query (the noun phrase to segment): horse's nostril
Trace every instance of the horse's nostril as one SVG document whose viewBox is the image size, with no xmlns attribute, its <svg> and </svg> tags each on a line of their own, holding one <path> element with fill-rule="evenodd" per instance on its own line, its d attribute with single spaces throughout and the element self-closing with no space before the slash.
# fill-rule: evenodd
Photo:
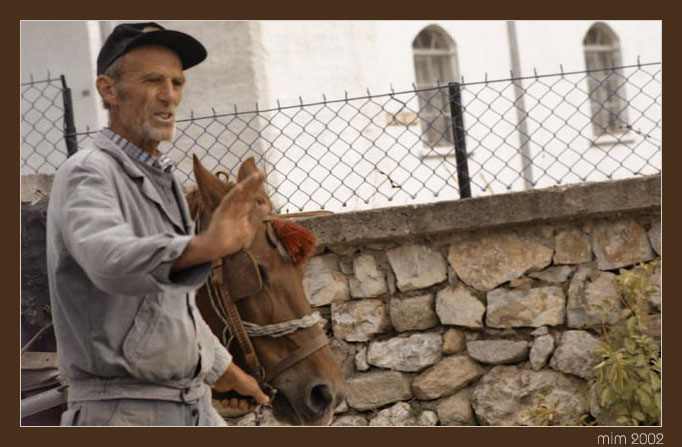
<svg viewBox="0 0 682 447">
<path fill-rule="evenodd" d="M 311 409 L 317 412 L 321 413 L 325 411 L 332 405 L 334 398 L 333 394 L 331 391 L 330 387 L 324 384 L 320 384 L 315 386 L 311 388 L 309 396 L 309 402 Z"/>
</svg>

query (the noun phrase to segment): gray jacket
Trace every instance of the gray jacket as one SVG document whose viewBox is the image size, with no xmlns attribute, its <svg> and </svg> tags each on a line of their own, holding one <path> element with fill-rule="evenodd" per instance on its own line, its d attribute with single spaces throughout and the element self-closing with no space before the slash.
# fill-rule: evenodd
<svg viewBox="0 0 682 447">
<path fill-rule="evenodd" d="M 232 359 L 200 315 L 195 303 L 194 292 L 206 279 L 210 263 L 170 274 L 171 263 L 179 257 L 190 240 L 194 229 L 179 183 L 174 179 L 173 187 L 180 199 L 181 222 L 168 211 L 156 188 L 140 167 L 113 142 L 100 132 L 93 147 L 85 148 L 68 159 L 55 174 L 47 215 L 47 261 L 53 321 L 57 340 L 59 369 L 69 382 L 69 400 L 91 400 L 126 397 L 172 400 L 196 400 L 225 371 Z M 199 373 L 195 374 L 199 359 L 201 363 Z"/>
</svg>

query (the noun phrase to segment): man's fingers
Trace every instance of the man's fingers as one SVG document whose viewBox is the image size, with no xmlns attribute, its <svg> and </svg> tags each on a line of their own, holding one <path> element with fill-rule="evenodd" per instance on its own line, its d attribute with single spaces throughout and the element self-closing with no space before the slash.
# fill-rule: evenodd
<svg viewBox="0 0 682 447">
<path fill-rule="evenodd" d="M 270 216 L 271 212 L 270 206 L 266 204 L 261 204 L 254 207 L 251 211 L 249 218 L 252 224 L 258 225 L 260 223 Z"/>
<path fill-rule="evenodd" d="M 270 400 L 269 396 L 265 394 L 256 381 L 252 376 L 248 376 L 243 393 L 252 396 L 258 404 L 268 404 Z"/>
<path fill-rule="evenodd" d="M 258 404 L 268 404 L 270 400 L 269 396 L 265 394 L 258 384 L 256 380 L 251 376 L 247 376 L 244 392 L 249 395 L 253 397 Z"/>
<path fill-rule="evenodd" d="M 261 404 L 268 404 L 270 400 L 269 396 L 268 396 L 259 388 L 257 392 L 253 396 L 258 403 Z"/>
<path fill-rule="evenodd" d="M 243 410 L 241 411 L 251 410 L 255 409 L 256 405 L 248 399 L 238 398 L 230 398 L 219 401 L 223 408 L 229 408 L 235 410 Z"/>
<path fill-rule="evenodd" d="M 252 407 L 248 401 L 244 399 L 241 399 L 238 403 L 239 409 L 242 410 L 248 410 Z"/>
</svg>

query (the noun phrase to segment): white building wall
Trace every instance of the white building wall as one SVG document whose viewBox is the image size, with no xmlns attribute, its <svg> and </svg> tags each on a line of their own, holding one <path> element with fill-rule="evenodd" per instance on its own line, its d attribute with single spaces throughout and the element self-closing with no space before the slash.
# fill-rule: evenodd
<svg viewBox="0 0 682 447">
<path fill-rule="evenodd" d="M 415 73 L 412 50 L 412 42 L 419 32 L 430 25 L 438 25 L 450 35 L 457 45 L 457 56 L 459 63 L 459 74 L 464 76 L 465 82 L 483 80 L 486 72 L 490 78 L 508 77 L 510 62 L 506 23 L 501 21 L 376 21 L 378 38 L 377 43 L 379 58 L 378 67 L 381 71 L 381 82 L 385 91 L 391 82 L 396 90 L 410 89 L 415 80 Z"/>
<path fill-rule="evenodd" d="M 270 142 L 267 160 L 268 182 L 277 192 L 272 200 L 285 211 L 295 212 L 303 208 L 318 209 L 336 194 L 335 201 L 327 209 L 338 209 L 345 202 L 350 208 L 357 208 L 359 199 L 349 194 L 351 189 L 357 188 L 364 178 L 362 173 L 353 174 L 349 171 L 361 171 L 364 167 L 358 164 L 367 153 L 372 137 L 371 118 L 363 116 L 351 107 L 339 108 L 335 105 L 324 106 L 325 97 L 330 101 L 367 94 L 366 89 L 377 84 L 376 26 L 374 22 L 358 21 L 261 21 L 260 25 L 261 65 L 265 73 L 266 84 L 262 86 L 265 108 L 282 107 L 282 111 L 265 112 L 263 116 L 269 121 L 263 132 L 264 140 Z M 306 104 L 321 103 L 302 110 L 296 107 L 301 101 Z M 350 120 L 363 131 L 357 132 L 347 125 Z M 353 150 L 349 151 L 345 139 L 353 142 Z"/>
<path fill-rule="evenodd" d="M 469 171 L 472 177 L 473 195 L 522 189 L 520 148 L 520 137 L 515 127 L 518 123 L 515 109 L 510 107 L 515 98 L 510 83 L 477 84 L 485 79 L 492 80 L 509 78 L 511 68 L 506 22 L 379 22 L 379 44 L 383 67 L 392 67 L 393 85 L 402 85 L 415 80 L 411 52 L 411 40 L 421 29 L 436 23 L 456 41 L 459 73 L 464 76 L 463 102 L 466 106 L 464 122 L 468 135 Z M 654 123 L 660 119 L 660 108 L 652 107 L 647 110 L 647 119 L 638 119 L 652 101 L 631 85 L 626 88 L 630 116 L 633 126 L 655 138 L 643 143 L 639 137 L 631 132 L 618 138 L 591 138 L 590 115 L 586 82 L 579 76 L 572 78 L 576 85 L 569 82 L 557 83 L 559 78 L 549 78 L 546 82 L 520 81 L 530 94 L 526 97 L 526 107 L 529 112 L 528 132 L 531 136 L 530 154 L 534 164 L 536 186 L 548 186 L 560 183 L 630 176 L 632 172 L 651 173 L 660 170 L 660 154 L 654 155 L 662 138 Z M 558 73 L 561 66 L 566 71 L 579 71 L 585 69 L 582 41 L 593 21 L 521 21 L 516 25 L 521 69 L 515 76 Z M 609 21 L 609 25 L 619 37 L 623 64 L 635 64 L 639 55 L 642 62 L 657 62 L 661 60 L 661 22 Z M 449 154 L 438 166 L 434 179 L 447 178 L 455 163 L 452 148 L 436 148 L 437 154 Z M 640 74 L 627 82 L 643 87 L 648 81 L 647 76 Z M 561 95 L 569 95 L 571 102 L 579 107 L 561 104 Z M 656 81 L 647 86 L 648 94 L 656 91 Z M 422 155 L 435 152 L 422 145 Z M 547 94 L 549 84 L 559 94 Z M 416 134 L 420 132 L 419 126 L 411 126 Z"/>
<path fill-rule="evenodd" d="M 382 97 L 375 100 L 353 100 L 345 106 L 311 107 L 300 113 L 298 108 L 279 113 L 268 136 L 274 142 L 271 162 L 281 174 L 276 181 L 278 192 L 292 203 L 290 211 L 297 211 L 296 207 L 307 206 L 307 197 L 312 196 L 313 205 L 321 203 L 336 211 L 434 200 L 437 191 L 442 199 L 457 197 L 451 186 L 442 194 L 443 185 L 453 183 L 454 165 L 453 160 L 423 159 L 428 151 L 419 141 L 420 128 L 387 127 L 387 112 L 397 112 L 402 103 Z M 300 95 L 304 103 L 322 102 L 322 93 L 330 100 L 382 94 L 412 89 L 415 77 L 411 43 L 422 28 L 435 23 L 450 33 L 457 43 L 460 73 L 469 68 L 482 77 L 488 70 L 494 73 L 508 73 L 509 59 L 505 22 L 417 21 L 345 22 L 278 22 L 261 22 L 269 103 L 273 105 L 277 98 L 283 107 L 298 103 Z M 415 95 L 402 95 L 413 111 L 419 110 Z M 307 124 L 305 134 L 294 124 Z M 431 188 L 416 194 L 423 183 Z M 324 130 L 318 121 L 330 124 Z M 315 188 L 324 179 L 325 188 Z M 356 129 L 362 129 L 362 137 L 358 138 Z M 392 187 L 391 180 L 402 187 Z"/>
<path fill-rule="evenodd" d="M 22 21 L 20 25 L 21 41 L 20 40 L 21 54 L 20 69 L 22 83 L 29 82 L 32 74 L 35 82 L 47 78 L 48 71 L 53 78 L 64 75 L 71 90 L 75 108 L 74 118 L 78 129 L 85 129 L 87 125 L 96 128 L 100 125 L 99 100 L 95 87 L 93 54 L 96 56 L 100 43 L 96 26 L 86 21 Z"/>
<path fill-rule="evenodd" d="M 661 155 L 658 147 L 662 139 L 661 131 L 653 125 L 660 117 L 661 107 L 651 107 L 652 99 L 641 93 L 637 87 L 641 87 L 649 94 L 660 93 L 660 86 L 644 73 L 633 74 L 635 70 L 624 70 L 623 75 L 629 78 L 624 87 L 625 98 L 628 103 L 628 119 L 635 129 L 654 138 L 643 142 L 641 136 L 634 132 L 596 137 L 592 132 L 589 118 L 591 114 L 587 93 L 587 82 L 582 75 L 567 78 L 576 83 L 574 88 L 567 81 L 554 89 L 569 96 L 569 103 L 581 105 L 577 108 L 561 102 L 557 95 L 540 96 L 546 89 L 532 80 L 523 80 L 524 86 L 541 101 L 531 101 L 536 107 L 531 112 L 528 131 L 531 136 L 531 156 L 534 161 L 534 178 L 540 187 L 569 182 L 628 177 L 634 172 L 649 174 L 661 169 Z M 596 21 L 520 21 L 517 25 L 523 75 L 533 75 L 533 67 L 540 74 L 556 73 L 561 64 L 565 72 L 578 71 L 586 69 L 582 42 L 587 32 Z M 653 21 L 604 21 L 619 38 L 622 65 L 636 65 L 639 57 L 642 63 L 661 61 L 661 23 Z M 559 136 L 553 139 L 546 129 L 560 129 Z M 555 83 L 559 78 L 549 78 L 546 83 Z M 641 116 L 646 109 L 646 120 Z M 520 189 L 518 183 L 511 189 Z M 661 68 L 646 69 L 653 72 Z M 526 105 L 530 109 L 533 104 Z"/>
<path fill-rule="evenodd" d="M 263 163 L 270 173 L 268 183 L 280 193 L 275 201 L 289 211 L 319 208 L 322 202 L 335 211 L 457 198 L 455 164 L 452 148 L 430 148 L 420 143 L 420 126 L 387 122 L 404 104 L 413 113 L 419 109 L 415 94 L 408 93 L 392 99 L 381 94 L 409 91 L 416 79 L 411 42 L 424 27 L 436 24 L 456 42 L 458 75 L 464 76 L 465 123 L 474 195 L 522 188 L 516 111 L 509 106 L 514 99 L 512 86 L 491 81 L 510 78 L 511 63 L 506 21 L 159 21 L 161 25 L 191 33 L 205 45 L 210 57 L 203 63 L 187 71 L 187 92 L 178 113 L 180 134 L 187 137 L 177 142 L 183 151 L 209 155 L 205 160 L 211 169 L 219 164 L 231 169 L 249 153 L 268 154 Z M 571 96 L 580 107 L 579 121 L 564 127 L 560 138 L 548 138 L 538 123 L 558 124 L 555 116 L 570 116 L 570 108 L 557 106 L 557 97 L 542 96 L 541 85 L 524 79 L 523 85 L 541 101 L 527 98 L 531 155 L 538 167 L 539 186 L 549 186 L 551 178 L 578 182 L 594 171 L 588 163 L 606 163 L 604 171 L 613 172 L 619 160 L 630 159 L 634 149 L 625 137 L 620 145 L 601 145 L 570 133 L 589 124 L 589 104 L 585 100 L 586 82 L 578 83 Z M 80 131 L 92 120 L 103 115 L 94 86 L 94 60 L 102 42 L 90 22 L 23 22 L 22 27 L 22 81 L 27 71 L 64 72 L 74 92 L 77 125 Z M 521 75 L 557 73 L 561 64 L 566 72 L 585 70 L 582 40 L 593 21 L 520 21 L 516 23 Z M 661 21 L 606 21 L 619 37 L 623 64 L 661 61 Z M 369 89 L 373 98 L 329 105 L 319 105 L 301 110 L 289 106 L 322 102 L 367 95 Z M 283 112 L 264 112 L 259 119 L 255 114 L 233 115 L 235 104 L 240 112 L 278 108 L 278 100 Z M 568 176 L 561 164 L 581 162 L 585 170 Z M 184 173 L 191 177 L 191 169 L 183 152 L 175 154 Z M 649 99 L 632 94 L 631 106 L 641 111 Z M 655 130 L 658 141 L 663 137 L 649 122 L 640 122 L 643 131 Z M 192 122 L 184 120 L 192 111 L 195 117 L 210 117 Z M 210 118 L 214 112 L 222 116 L 217 123 Z M 653 164 L 660 167 L 660 154 Z M 351 195 L 358 188 L 360 199 Z M 491 80 L 490 89 L 481 82 Z M 492 111 L 484 110 L 492 100 Z M 653 123 L 661 117 L 651 115 Z M 615 176 L 628 173 L 622 169 Z M 316 182 L 326 182 L 323 189 Z"/>
<path fill-rule="evenodd" d="M 573 71 L 586 69 L 583 52 L 583 40 L 590 27 L 598 21 L 581 21 L 517 21 L 518 42 L 520 49 L 522 70 L 524 74 L 531 74 L 534 67 L 541 74 L 555 73 L 559 71 L 559 66 L 563 65 L 565 71 Z M 641 57 L 641 62 L 660 62 L 662 58 L 662 29 L 660 21 L 617 21 L 608 20 L 600 22 L 608 25 L 619 37 L 623 65 L 637 64 L 637 56 Z"/>
<path fill-rule="evenodd" d="M 260 21 L 262 52 L 267 81 L 265 88 L 269 105 L 273 105 L 278 98 L 282 106 L 299 103 L 299 95 L 305 103 L 322 101 L 324 93 L 328 99 L 342 98 L 347 90 L 349 96 L 365 95 L 367 87 L 377 86 L 377 34 L 376 23 L 371 21 Z"/>
<path fill-rule="evenodd" d="M 74 110 L 74 120 L 78 131 L 100 128 L 104 118 L 94 83 L 94 55 L 99 47 L 99 34 L 96 22 L 76 21 L 21 21 L 20 26 L 20 82 L 21 102 L 20 111 L 22 118 L 20 129 L 22 140 L 20 148 L 21 160 L 20 169 L 22 173 L 37 172 L 52 172 L 66 159 L 66 147 L 63 135 L 63 109 L 62 84 L 58 77 L 64 75 L 71 94 Z M 48 83 L 42 81 L 48 80 L 48 72 L 50 79 L 57 79 Z"/>
</svg>

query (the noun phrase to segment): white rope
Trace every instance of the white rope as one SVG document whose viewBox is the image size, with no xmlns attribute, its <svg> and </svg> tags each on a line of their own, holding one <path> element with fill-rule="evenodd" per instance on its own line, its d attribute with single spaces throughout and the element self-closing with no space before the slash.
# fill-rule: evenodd
<svg viewBox="0 0 682 447">
<path fill-rule="evenodd" d="M 322 320 L 322 318 L 318 312 L 314 312 L 314 313 L 295 320 L 291 320 L 284 322 L 262 326 L 249 322 L 243 322 L 249 336 L 256 337 L 268 336 L 271 337 L 279 337 L 290 334 L 300 329 L 308 328 L 313 326 Z"/>
</svg>

